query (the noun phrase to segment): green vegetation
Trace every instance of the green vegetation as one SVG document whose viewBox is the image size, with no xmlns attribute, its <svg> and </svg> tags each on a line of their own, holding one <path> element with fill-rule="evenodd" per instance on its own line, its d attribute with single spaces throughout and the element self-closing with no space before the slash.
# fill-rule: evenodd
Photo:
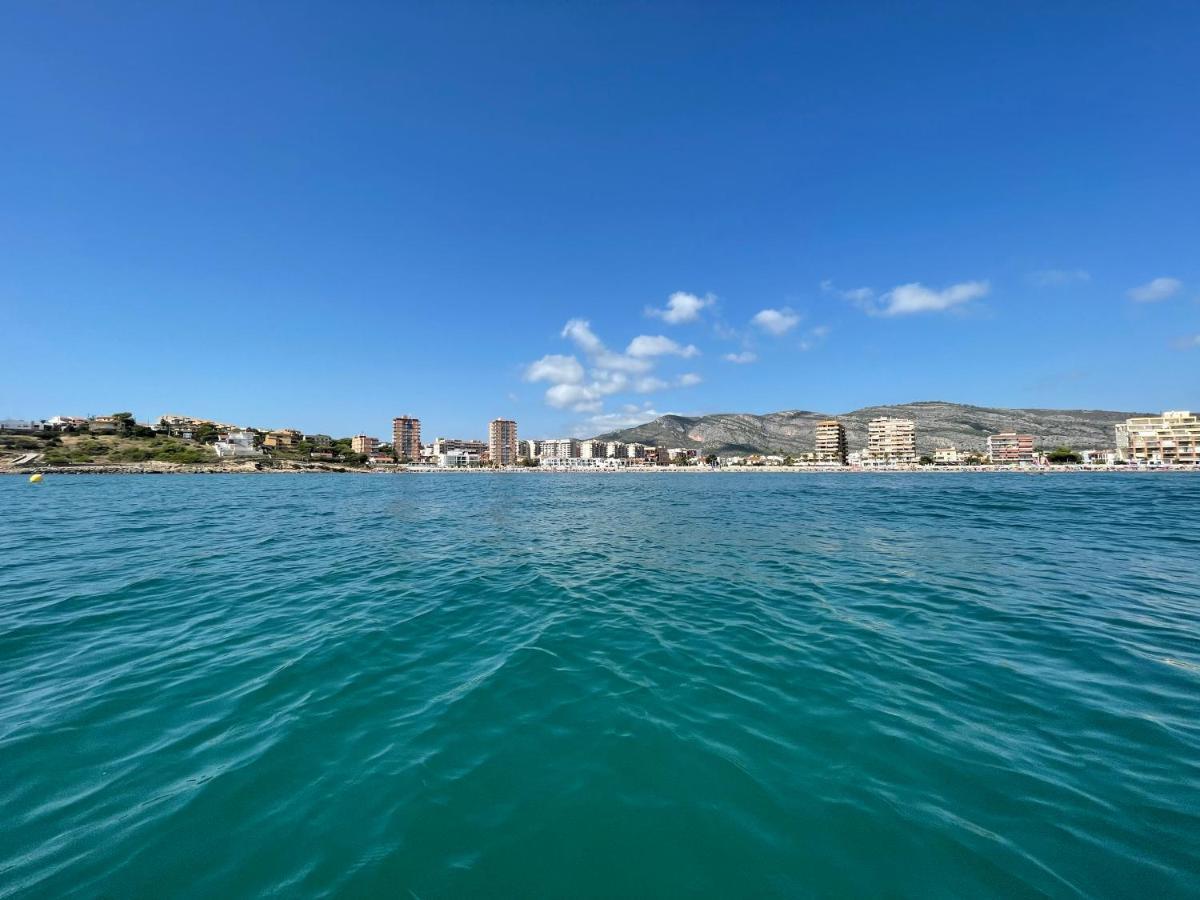
<svg viewBox="0 0 1200 900">
<path fill-rule="evenodd" d="M 934 460 L 931 456 L 927 455 L 922 455 L 919 459 L 919 464 L 923 466 L 934 465 Z"/>
<path fill-rule="evenodd" d="M 1052 464 L 1077 464 L 1082 461 L 1082 457 L 1076 452 L 1069 447 L 1062 446 L 1054 449 L 1046 454 L 1048 462 Z"/>
<path fill-rule="evenodd" d="M 209 463 L 216 461 L 212 450 L 196 443 L 168 437 L 142 438 L 135 433 L 133 437 L 103 436 L 70 436 L 44 452 L 43 461 L 48 465 L 63 466 L 95 464 L 100 465 L 156 461 L 185 464 Z"/>
</svg>

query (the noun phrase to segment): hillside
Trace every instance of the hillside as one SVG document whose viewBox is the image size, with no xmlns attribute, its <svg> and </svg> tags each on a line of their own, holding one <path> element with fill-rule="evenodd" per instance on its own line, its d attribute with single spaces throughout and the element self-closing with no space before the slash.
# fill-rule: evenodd
<svg viewBox="0 0 1200 900">
<path fill-rule="evenodd" d="M 1082 449 L 1111 447 L 1114 443 L 1113 425 L 1130 417 L 1147 413 L 1095 410 L 1013 409 L 981 407 L 934 401 L 898 405 L 869 407 L 845 413 L 829 413 L 793 410 L 762 415 L 728 413 L 691 417 L 668 415 L 635 427 L 598 435 L 599 439 L 642 443 L 661 446 L 697 448 L 706 453 L 800 453 L 813 451 L 815 424 L 824 418 L 836 418 L 845 425 L 851 451 L 865 446 L 868 421 L 881 415 L 914 419 L 916 425 L 918 453 L 930 453 L 935 447 L 953 445 L 961 449 L 982 450 L 988 435 L 1006 430 L 1034 434 L 1038 446 L 1049 447 L 1064 445 Z"/>
</svg>

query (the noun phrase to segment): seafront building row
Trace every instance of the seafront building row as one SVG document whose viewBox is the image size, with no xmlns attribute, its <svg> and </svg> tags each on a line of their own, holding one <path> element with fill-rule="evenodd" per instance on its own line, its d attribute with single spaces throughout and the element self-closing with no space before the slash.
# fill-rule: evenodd
<svg viewBox="0 0 1200 900">
<path fill-rule="evenodd" d="M 922 463 L 947 466 L 983 464 L 1029 466 L 1046 463 L 1046 454 L 1037 448 L 1034 435 L 1006 431 L 986 437 L 984 452 L 937 446 L 928 457 L 918 457 L 916 423 L 910 419 L 882 416 L 868 421 L 866 446 L 850 451 L 844 422 L 831 418 L 817 422 L 812 452 L 795 455 L 752 454 L 703 458 L 695 448 L 657 446 L 636 442 L 572 438 L 520 439 L 516 420 L 497 417 L 488 424 L 487 441 L 440 437 L 422 444 L 421 419 L 408 414 L 392 419 L 391 445 L 365 432 L 336 442 L 330 435 L 290 429 L 259 430 L 176 414 L 165 414 L 154 424 L 134 423 L 129 413 L 86 417 L 57 416 L 44 420 L 0 420 L 0 431 L 22 433 L 58 431 L 98 434 L 134 434 L 163 435 L 211 444 L 218 457 L 237 459 L 277 455 L 335 461 L 352 452 L 375 466 L 418 465 L 452 468 L 488 466 L 540 465 L 553 468 L 577 468 L 699 464 L 847 466 L 866 468 L 902 468 Z M 1152 466 L 1200 466 L 1200 417 L 1188 411 L 1167 411 L 1157 416 L 1133 417 L 1115 426 L 1115 447 L 1082 451 L 1070 454 L 1089 464 Z"/>
</svg>

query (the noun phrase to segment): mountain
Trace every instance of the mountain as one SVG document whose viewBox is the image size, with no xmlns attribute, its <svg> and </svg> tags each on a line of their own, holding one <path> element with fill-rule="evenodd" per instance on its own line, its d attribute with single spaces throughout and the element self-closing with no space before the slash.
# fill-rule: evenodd
<svg viewBox="0 0 1200 900">
<path fill-rule="evenodd" d="M 875 406 L 838 414 L 793 410 L 762 415 L 727 413 L 691 417 L 666 415 L 641 425 L 596 436 L 600 439 L 670 447 L 697 448 L 706 453 L 801 453 L 813 451 L 816 422 L 834 417 L 844 424 L 851 451 L 865 447 L 868 421 L 884 415 L 915 420 L 918 453 L 931 453 L 934 448 L 953 445 L 966 450 L 983 450 L 988 435 L 1006 431 L 1033 434 L 1037 446 L 1050 448 L 1064 445 L 1079 449 L 1104 448 L 1114 446 L 1114 425 L 1128 418 L 1149 413 L 1092 410 L 1017 409 L 991 408 L 933 401 L 887 406 Z"/>
</svg>

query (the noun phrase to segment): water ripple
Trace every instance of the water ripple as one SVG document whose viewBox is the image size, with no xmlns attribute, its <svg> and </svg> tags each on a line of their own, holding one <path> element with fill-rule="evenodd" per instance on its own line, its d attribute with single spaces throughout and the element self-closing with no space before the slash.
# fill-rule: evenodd
<svg viewBox="0 0 1200 900">
<path fill-rule="evenodd" d="M 0 897 L 33 896 L 933 896 L 1194 896 L 1200 870 L 1200 585 L 1196 556 L 1200 477 L 1038 477 L 885 475 L 358 478 L 337 477 L 51 478 L 39 488 L 0 477 L 0 773 Z"/>
</svg>

